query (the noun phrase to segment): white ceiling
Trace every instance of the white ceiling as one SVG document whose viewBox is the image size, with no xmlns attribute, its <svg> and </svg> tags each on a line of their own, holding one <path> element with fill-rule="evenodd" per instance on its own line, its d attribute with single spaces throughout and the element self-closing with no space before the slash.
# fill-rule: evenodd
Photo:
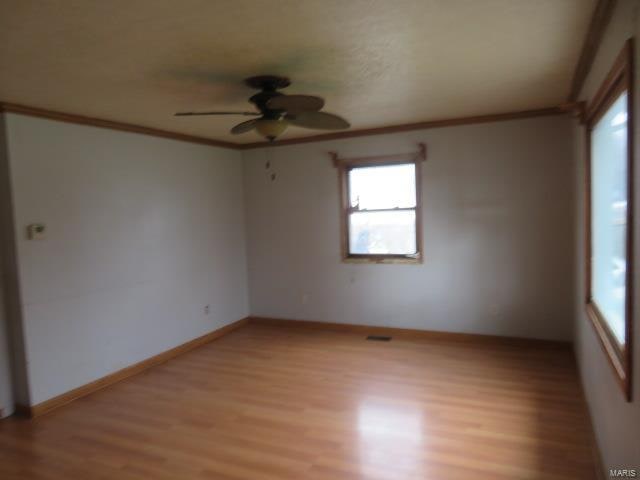
<svg viewBox="0 0 640 480">
<path fill-rule="evenodd" d="M 246 100 L 253 92 L 241 83 L 245 77 L 258 74 L 288 75 L 294 83 L 284 93 L 318 94 L 326 99 L 326 110 L 346 117 L 355 129 L 546 107 L 564 103 L 596 0 L 157 0 L 0 0 L 0 101 L 131 123 L 199 136 L 245 143 L 261 140 L 255 132 L 233 137 L 227 131 L 246 117 L 221 117 L 176 118 L 171 115 L 179 110 L 252 109 Z M 322 132 L 291 128 L 282 138 L 305 136 Z"/>
</svg>

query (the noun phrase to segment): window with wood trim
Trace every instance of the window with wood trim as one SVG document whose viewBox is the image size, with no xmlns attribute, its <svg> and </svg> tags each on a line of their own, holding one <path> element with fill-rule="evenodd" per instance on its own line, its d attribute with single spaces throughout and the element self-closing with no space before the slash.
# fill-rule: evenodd
<svg viewBox="0 0 640 480">
<path fill-rule="evenodd" d="M 632 235 L 632 204 L 634 184 L 633 146 L 632 142 L 633 104 L 632 43 L 630 39 L 616 60 L 613 68 L 596 94 L 587 111 L 587 250 L 587 277 L 586 294 L 587 312 L 626 396 L 629 401 L 631 396 L 632 334 Z"/>
<path fill-rule="evenodd" d="M 421 163 L 425 156 L 425 148 L 422 144 L 418 153 L 353 159 L 339 159 L 334 155 L 334 162 L 339 169 L 341 198 L 341 240 L 342 256 L 345 261 L 383 263 L 419 263 L 421 259 Z"/>
</svg>

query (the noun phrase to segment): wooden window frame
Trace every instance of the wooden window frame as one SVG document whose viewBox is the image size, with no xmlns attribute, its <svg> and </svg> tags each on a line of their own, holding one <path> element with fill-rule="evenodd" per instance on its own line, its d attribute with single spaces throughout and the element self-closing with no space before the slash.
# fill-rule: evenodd
<svg viewBox="0 0 640 480">
<path fill-rule="evenodd" d="M 342 159 L 334 152 L 330 153 L 334 166 L 338 169 L 340 200 L 340 231 L 341 241 L 340 245 L 342 261 L 346 263 L 402 264 L 420 264 L 423 260 L 423 254 L 422 241 L 423 237 L 422 224 L 422 162 L 426 160 L 426 145 L 421 143 L 418 152 L 404 154 L 346 159 Z M 349 251 L 350 240 L 349 235 L 349 215 L 353 212 L 350 203 L 349 180 L 349 173 L 353 168 L 376 167 L 404 164 L 414 164 L 415 172 L 416 206 L 410 209 L 415 211 L 416 245 L 416 254 L 411 255 L 397 254 L 354 254 Z"/>
<path fill-rule="evenodd" d="M 633 140 L 634 132 L 633 57 L 633 40 L 629 39 L 616 59 L 612 68 L 595 95 L 593 100 L 586 112 L 586 174 L 585 179 L 586 189 L 586 244 L 585 248 L 586 264 L 586 312 L 627 400 L 631 402 L 632 390 L 633 309 L 633 237 L 634 161 Z M 627 110 L 628 114 L 627 127 L 627 214 L 626 257 L 627 267 L 625 280 L 626 286 L 625 313 L 625 346 L 619 344 L 604 317 L 593 300 L 592 291 L 592 223 L 591 138 L 594 127 L 615 101 L 623 92 L 627 92 Z"/>
</svg>

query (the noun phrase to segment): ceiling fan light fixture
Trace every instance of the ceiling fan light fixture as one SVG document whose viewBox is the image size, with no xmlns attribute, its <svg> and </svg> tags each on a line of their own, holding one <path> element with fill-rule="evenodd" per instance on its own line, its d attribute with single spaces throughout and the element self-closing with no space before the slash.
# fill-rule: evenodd
<svg viewBox="0 0 640 480">
<path fill-rule="evenodd" d="M 273 141 L 285 131 L 288 125 L 287 121 L 280 119 L 264 119 L 258 119 L 255 123 L 255 128 L 261 135 L 269 140 L 269 141 Z"/>
</svg>

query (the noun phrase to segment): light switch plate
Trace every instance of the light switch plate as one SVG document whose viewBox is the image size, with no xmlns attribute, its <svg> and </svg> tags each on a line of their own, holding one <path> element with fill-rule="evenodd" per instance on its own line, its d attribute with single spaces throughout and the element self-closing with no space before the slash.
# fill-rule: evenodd
<svg viewBox="0 0 640 480">
<path fill-rule="evenodd" d="M 46 228 L 44 224 L 39 223 L 35 223 L 27 226 L 27 235 L 29 240 L 41 240 L 46 238 Z"/>
</svg>

